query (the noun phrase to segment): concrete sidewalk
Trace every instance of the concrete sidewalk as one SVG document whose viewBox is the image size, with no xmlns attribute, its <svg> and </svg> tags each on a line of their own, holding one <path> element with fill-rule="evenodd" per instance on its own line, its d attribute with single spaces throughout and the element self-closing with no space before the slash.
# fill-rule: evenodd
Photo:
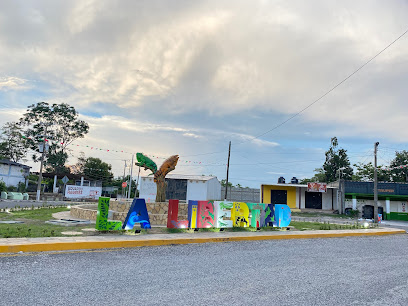
<svg viewBox="0 0 408 306">
<path fill-rule="evenodd" d="M 205 243 L 241 241 L 262 240 L 287 239 L 333 238 L 336 237 L 386 235 L 399 234 L 406 234 L 405 230 L 389 228 L 379 228 L 377 229 L 342 230 L 293 231 L 295 232 L 283 231 L 257 232 L 208 232 L 165 234 L 123 235 L 106 235 L 102 236 L 72 237 L 27 238 L 4 238 L 0 239 L 0 253 L 36 252 L 51 251 L 86 250 L 97 249 L 120 248 L 151 246 L 158 246 L 178 244 Z"/>
</svg>

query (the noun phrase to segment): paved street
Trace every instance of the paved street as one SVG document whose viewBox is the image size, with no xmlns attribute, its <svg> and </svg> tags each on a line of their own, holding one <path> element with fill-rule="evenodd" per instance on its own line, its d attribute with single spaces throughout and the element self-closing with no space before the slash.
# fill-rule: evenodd
<svg viewBox="0 0 408 306">
<path fill-rule="evenodd" d="M 25 255 L 0 257 L 1 305 L 102 305 L 114 304 L 131 305 L 276 305 L 408 305 L 408 270 L 406 266 L 408 259 L 408 236 L 404 235 L 381 237 L 344 238 L 222 243 L 160 247 L 150 247 L 93 252 Z"/>
</svg>

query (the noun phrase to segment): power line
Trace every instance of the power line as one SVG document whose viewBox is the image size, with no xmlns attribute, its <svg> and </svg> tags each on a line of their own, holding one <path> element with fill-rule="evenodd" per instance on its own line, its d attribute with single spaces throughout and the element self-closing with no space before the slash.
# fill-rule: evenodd
<svg viewBox="0 0 408 306">
<path fill-rule="evenodd" d="M 261 137 L 277 129 L 302 113 L 324 98 L 338 87 L 344 83 L 376 58 L 395 43 L 401 38 L 408 32 L 408 28 L 399 36 L 379 52 L 363 64 L 360 67 L 350 74 L 345 78 L 330 89 L 321 96 L 305 107 L 301 110 L 282 122 L 265 132 L 256 136 L 251 139 L 237 144 L 238 145 L 248 142 L 248 141 L 256 139 Z"/>
</svg>

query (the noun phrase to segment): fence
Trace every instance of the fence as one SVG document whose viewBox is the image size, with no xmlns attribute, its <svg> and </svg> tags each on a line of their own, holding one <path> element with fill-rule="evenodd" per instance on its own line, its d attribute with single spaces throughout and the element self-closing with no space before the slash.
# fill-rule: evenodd
<svg viewBox="0 0 408 306">
<path fill-rule="evenodd" d="M 252 188 L 244 188 L 228 187 L 227 200 L 230 201 L 250 202 L 257 203 L 260 201 L 260 189 Z M 225 195 L 225 187 L 221 187 L 221 198 L 224 199 Z"/>
</svg>

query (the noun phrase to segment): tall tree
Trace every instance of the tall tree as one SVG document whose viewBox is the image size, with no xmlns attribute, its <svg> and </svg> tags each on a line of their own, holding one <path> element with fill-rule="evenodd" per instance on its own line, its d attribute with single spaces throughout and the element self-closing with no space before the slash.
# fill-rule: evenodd
<svg viewBox="0 0 408 306">
<path fill-rule="evenodd" d="M 357 181 L 361 181 L 370 182 L 374 181 L 374 165 L 370 162 L 366 164 L 360 162 L 356 164 L 352 165 L 356 168 L 356 173 L 352 177 L 353 180 Z M 388 172 L 381 169 L 384 166 L 377 166 L 378 172 L 377 170 L 377 175 L 378 181 L 391 181 L 391 177 L 389 173 Z"/>
<path fill-rule="evenodd" d="M 352 179 L 353 170 L 350 164 L 349 159 L 347 155 L 347 150 L 338 147 L 338 141 L 336 136 L 331 139 L 331 145 L 328 151 L 325 152 L 326 158 L 324 165 L 323 163 L 323 167 L 325 174 L 326 178 L 326 182 L 335 182 L 338 178 L 338 173 L 339 169 L 344 168 L 341 171 L 343 179 L 350 180 Z"/>
<path fill-rule="evenodd" d="M 403 166 L 408 165 L 408 151 L 404 150 L 402 151 L 396 151 L 395 154 L 395 158 L 391 161 L 390 166 L 392 168 L 396 168 L 391 170 L 391 173 L 392 181 L 397 182 L 408 182 L 408 167 L 400 167 Z"/>
<path fill-rule="evenodd" d="M 300 183 L 301 184 L 306 184 L 310 182 L 326 182 L 326 175 L 323 169 L 324 168 L 317 168 L 313 171 L 316 172 L 312 178 L 306 178 L 301 180 Z"/>
<path fill-rule="evenodd" d="M 65 173 L 66 169 L 65 166 L 68 156 L 67 152 L 68 150 L 67 146 L 77 139 L 82 138 L 89 132 L 89 125 L 84 121 L 78 119 L 78 114 L 74 107 L 64 103 L 51 105 L 45 102 L 41 102 L 28 106 L 27 111 L 19 121 L 27 127 L 25 133 L 28 138 L 30 147 L 37 152 L 33 156 L 33 161 L 39 161 L 41 154 L 38 147 L 39 143 L 47 141 L 50 144 L 48 153 L 45 158 L 47 170 Z"/>
<path fill-rule="evenodd" d="M 93 180 L 97 180 L 102 181 L 103 185 L 111 182 L 113 178 L 112 167 L 111 165 L 102 161 L 101 159 L 92 157 L 85 158 L 83 155 L 78 160 L 75 168 L 79 170 L 77 174 L 82 174 L 87 178 Z"/>
<path fill-rule="evenodd" d="M 24 158 L 27 154 L 28 148 L 28 144 L 27 140 L 23 136 L 23 130 L 20 124 L 16 122 L 8 122 L 1 127 L 0 142 L 0 157 L 16 162 L 18 162 Z"/>
</svg>

